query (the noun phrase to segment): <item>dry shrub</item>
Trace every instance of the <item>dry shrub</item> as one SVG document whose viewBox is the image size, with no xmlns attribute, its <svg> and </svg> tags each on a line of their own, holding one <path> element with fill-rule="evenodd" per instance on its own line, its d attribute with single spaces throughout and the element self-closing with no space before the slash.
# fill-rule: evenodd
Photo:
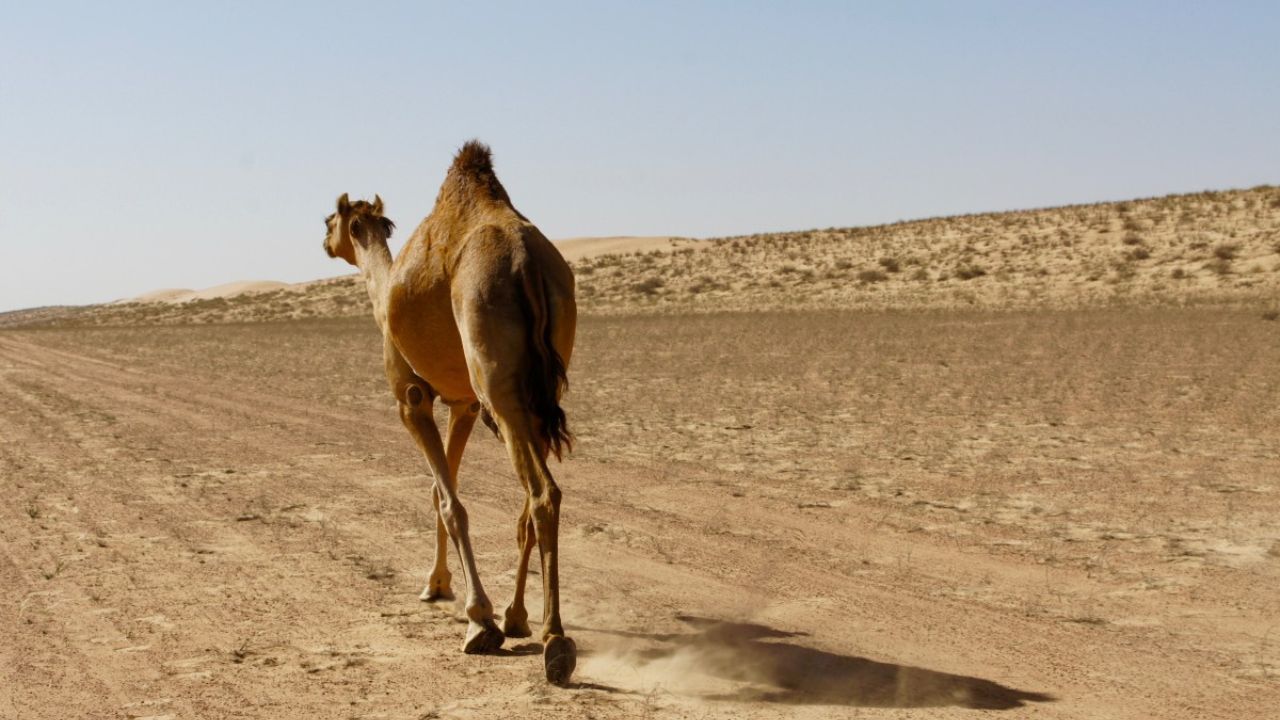
<svg viewBox="0 0 1280 720">
<path fill-rule="evenodd" d="M 1232 271 L 1232 266 L 1230 261 L 1226 259 L 1218 258 L 1206 264 L 1205 267 L 1221 276 L 1229 275 Z"/>
<path fill-rule="evenodd" d="M 690 294 L 699 294 L 704 291 L 709 290 L 714 290 L 723 289 L 727 287 L 707 275 L 701 275 L 689 286 L 688 290 Z"/>
<path fill-rule="evenodd" d="M 636 292 L 646 295 L 655 295 L 659 289 L 663 287 L 665 283 L 661 278 L 653 277 L 631 284 L 631 289 Z"/>
</svg>

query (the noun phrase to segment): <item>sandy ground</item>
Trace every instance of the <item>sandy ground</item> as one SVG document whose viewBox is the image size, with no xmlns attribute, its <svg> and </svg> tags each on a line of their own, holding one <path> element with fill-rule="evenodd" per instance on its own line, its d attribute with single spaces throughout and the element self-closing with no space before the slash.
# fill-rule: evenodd
<svg viewBox="0 0 1280 720">
<path fill-rule="evenodd" d="M 814 313 L 584 319 L 567 404 L 580 447 L 557 471 L 566 496 L 562 549 L 566 623 L 583 650 L 574 687 L 556 690 L 542 682 L 536 644 L 514 640 L 497 656 L 463 656 L 458 610 L 417 601 L 434 541 L 423 464 L 397 420 L 380 374 L 377 334 L 369 319 L 207 326 L 0 331 L 0 602 L 0 718 L 177 718 L 758 717 L 973 717 L 977 707 L 1015 718 L 1270 718 L 1280 703 L 1280 486 L 1280 324 L 1241 312 L 1167 309 L 1044 313 Z M 511 596 L 519 493 L 499 443 L 477 431 L 460 475 L 484 579 L 499 606 Z"/>
</svg>

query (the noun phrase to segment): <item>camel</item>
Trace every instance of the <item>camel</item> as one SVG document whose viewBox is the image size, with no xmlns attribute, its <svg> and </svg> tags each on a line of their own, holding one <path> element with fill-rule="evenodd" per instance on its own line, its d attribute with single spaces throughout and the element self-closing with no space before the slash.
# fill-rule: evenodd
<svg viewBox="0 0 1280 720">
<path fill-rule="evenodd" d="M 573 443 L 560 402 L 576 331 L 575 277 L 560 253 L 532 223 L 515 209 L 494 171 L 488 146 L 471 140 L 457 152 L 432 209 L 393 261 L 387 242 L 395 225 L 383 215 L 383 199 L 351 202 L 346 193 L 338 198 L 336 212 L 326 218 L 325 252 L 360 268 L 382 336 L 385 370 L 402 421 L 425 456 L 433 478 L 432 494 L 437 511 L 436 559 L 421 598 L 427 601 L 453 599 L 446 541 L 453 541 L 466 587 L 465 610 L 469 623 L 463 646 L 464 653 L 495 652 L 506 638 L 531 637 L 524 597 L 528 565 L 535 542 L 540 552 L 544 602 L 541 634 L 546 678 L 554 684 L 566 684 L 576 665 L 576 645 L 564 632 L 559 609 L 558 538 L 561 492 L 546 463 L 551 453 L 558 458 Z M 457 474 L 465 445 L 478 416 L 501 438 L 526 495 L 516 529 L 519 552 L 514 598 L 503 614 L 501 630 L 481 582 L 469 536 L 467 513 L 457 493 Z M 431 410 L 437 397 L 450 409 L 443 443 Z"/>
</svg>

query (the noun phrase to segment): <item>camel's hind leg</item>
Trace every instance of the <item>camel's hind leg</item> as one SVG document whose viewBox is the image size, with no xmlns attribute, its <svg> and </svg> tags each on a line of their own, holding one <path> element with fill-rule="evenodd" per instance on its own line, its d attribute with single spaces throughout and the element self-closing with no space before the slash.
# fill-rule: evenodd
<svg viewBox="0 0 1280 720">
<path fill-rule="evenodd" d="M 530 637 L 532 633 L 528 623 L 528 616 L 524 598 L 529 560 L 536 540 L 536 533 L 530 511 L 530 503 L 527 496 L 526 501 L 517 524 L 517 543 L 520 554 L 516 575 L 516 584 L 513 600 L 504 612 L 503 629 L 505 636 L 513 638 L 521 638 Z"/>
<path fill-rule="evenodd" d="M 493 308 L 507 301 L 514 309 L 524 301 L 502 297 L 499 287 L 482 303 L 464 295 L 456 306 L 455 317 L 461 336 L 473 387 L 496 421 L 515 470 L 526 492 L 527 519 L 523 524 L 525 535 L 521 550 L 522 564 L 532 545 L 528 540 L 529 525 L 540 552 L 543 589 L 542 642 L 546 678 L 552 683 L 565 684 L 576 666 L 576 645 L 565 636 L 560 614 L 558 572 L 558 539 L 561 492 L 547 466 L 548 444 L 540 433 L 540 422 L 531 412 L 528 388 L 532 345 L 524 313 L 495 312 Z M 518 616 L 524 602 L 520 595 L 518 609 L 510 611 Z"/>
<path fill-rule="evenodd" d="M 561 492 L 546 464 L 548 451 L 545 443 L 534 435 L 531 419 L 523 408 L 511 407 L 506 412 L 498 409 L 497 414 L 512 463 L 526 490 L 528 515 L 540 553 L 543 585 L 543 623 L 541 635 L 544 646 L 544 661 L 546 676 L 550 682 L 562 684 L 568 681 L 576 664 L 576 646 L 572 640 L 565 637 L 560 614 L 558 572 L 558 536 Z M 532 544 L 526 542 L 522 550 L 522 560 L 526 557 L 525 552 Z"/>
<path fill-rule="evenodd" d="M 458 487 L 458 473 L 463 452 L 477 417 L 478 403 L 451 405 L 446 440 L 446 453 L 450 474 L 449 483 L 456 494 Z M 447 562 L 448 548 L 448 534 L 443 517 L 439 510 L 441 497 L 438 489 L 433 489 L 433 505 L 436 509 L 437 528 L 435 562 L 426 586 L 419 597 L 426 602 L 452 598 L 451 577 Z"/>
<path fill-rule="evenodd" d="M 439 498 L 438 513 L 458 554 L 467 588 L 466 613 L 470 622 L 463 650 L 469 653 L 492 651 L 501 646 L 504 637 L 494 620 L 493 608 L 480 582 L 469 534 L 467 514 L 452 484 L 448 480 L 451 476 L 449 461 L 431 412 L 432 404 L 425 390 L 417 384 L 409 384 L 404 391 L 404 398 L 399 401 L 401 418 L 425 454 L 434 477 L 434 494 Z"/>
</svg>

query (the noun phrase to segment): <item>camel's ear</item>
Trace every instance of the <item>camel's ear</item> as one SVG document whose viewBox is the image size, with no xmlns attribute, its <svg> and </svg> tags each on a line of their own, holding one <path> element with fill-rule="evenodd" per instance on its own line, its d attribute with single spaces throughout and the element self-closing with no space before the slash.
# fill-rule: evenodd
<svg viewBox="0 0 1280 720">
<path fill-rule="evenodd" d="M 375 199 L 373 205 L 373 210 L 375 214 L 381 216 L 383 213 L 383 202 L 379 195 L 375 194 Z"/>
<path fill-rule="evenodd" d="M 337 200 L 337 209 L 340 215 L 346 216 L 350 210 L 350 203 L 347 193 L 343 193 Z"/>
</svg>

